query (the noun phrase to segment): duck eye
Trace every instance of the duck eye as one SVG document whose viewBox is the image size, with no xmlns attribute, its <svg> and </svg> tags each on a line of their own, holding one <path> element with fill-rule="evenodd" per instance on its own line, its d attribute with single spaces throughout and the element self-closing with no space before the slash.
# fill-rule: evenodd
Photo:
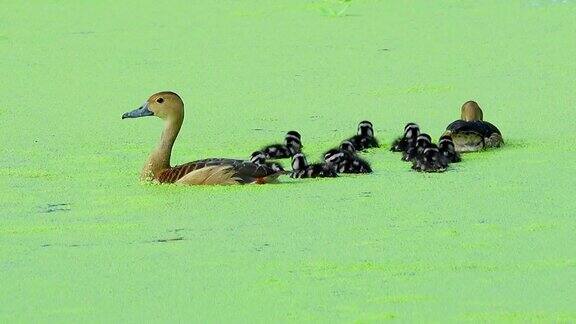
<svg viewBox="0 0 576 324">
<path fill-rule="evenodd" d="M 159 98 L 155 101 L 158 103 L 163 103 L 164 101 L 164 99 L 163 98 Z"/>
</svg>

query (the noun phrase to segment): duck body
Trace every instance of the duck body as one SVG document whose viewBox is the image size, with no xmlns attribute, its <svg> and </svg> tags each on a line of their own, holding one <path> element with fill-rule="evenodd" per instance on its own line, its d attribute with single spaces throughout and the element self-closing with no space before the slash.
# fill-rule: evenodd
<svg viewBox="0 0 576 324">
<path fill-rule="evenodd" d="M 332 165 L 326 163 L 322 163 L 308 164 L 304 155 L 300 153 L 293 156 L 292 165 L 293 170 L 289 177 L 294 178 L 308 178 L 331 177 L 337 177 L 337 174 Z"/>
<path fill-rule="evenodd" d="M 483 120 L 483 112 L 476 102 L 472 101 L 468 101 L 462 106 L 461 113 L 461 119 L 453 122 L 448 125 L 444 134 L 451 136 L 457 152 L 472 152 L 481 150 L 487 148 L 496 148 L 502 146 L 504 143 L 501 132 L 496 126 L 489 122 Z"/>
<path fill-rule="evenodd" d="M 222 185 L 275 182 L 282 172 L 268 165 L 261 165 L 242 160 L 219 158 L 203 159 L 172 167 L 170 162 L 172 149 L 184 119 L 184 102 L 175 92 L 165 91 L 153 95 L 140 107 L 122 115 L 122 119 L 129 118 L 138 118 L 148 116 L 156 116 L 164 121 L 164 129 L 159 143 L 151 153 L 141 172 L 141 179 L 163 183 L 173 183 L 193 185 Z"/>
</svg>

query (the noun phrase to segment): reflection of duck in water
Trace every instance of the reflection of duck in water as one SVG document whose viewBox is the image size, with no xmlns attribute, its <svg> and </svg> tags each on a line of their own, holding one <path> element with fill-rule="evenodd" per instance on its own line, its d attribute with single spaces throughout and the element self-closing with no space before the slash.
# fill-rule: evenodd
<svg viewBox="0 0 576 324">
<path fill-rule="evenodd" d="M 478 151 L 487 148 L 494 148 L 502 146 L 504 143 L 501 133 L 497 127 L 490 123 L 483 120 L 483 112 L 477 103 L 473 101 L 468 101 L 461 107 L 461 119 L 453 122 L 447 127 L 444 135 L 451 135 L 457 152 L 469 152 Z"/>
</svg>

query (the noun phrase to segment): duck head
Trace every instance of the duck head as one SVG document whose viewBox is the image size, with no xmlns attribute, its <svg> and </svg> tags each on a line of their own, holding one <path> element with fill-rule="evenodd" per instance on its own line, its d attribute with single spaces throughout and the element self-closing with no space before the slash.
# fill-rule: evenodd
<svg viewBox="0 0 576 324">
<path fill-rule="evenodd" d="M 419 126 L 415 123 L 409 123 L 405 126 L 404 131 L 404 137 L 407 139 L 416 140 L 416 138 L 420 135 L 420 131 Z"/>
<path fill-rule="evenodd" d="M 474 101 L 468 101 L 462 105 L 461 112 L 461 119 L 465 121 L 482 121 L 483 119 L 483 113 L 481 109 L 478 104 Z"/>
<path fill-rule="evenodd" d="M 352 142 L 348 141 L 345 141 L 341 143 L 340 148 L 343 151 L 350 152 L 348 153 L 355 154 L 356 150 Z"/>
<path fill-rule="evenodd" d="M 366 120 L 365 120 L 361 122 L 360 122 L 358 126 L 357 134 L 362 136 L 369 137 L 373 137 L 374 135 L 373 126 L 371 122 Z"/>
<path fill-rule="evenodd" d="M 182 100 L 175 92 L 165 91 L 154 94 L 140 107 L 134 110 L 127 112 L 122 115 L 122 119 L 129 118 L 136 118 L 148 116 L 156 116 L 162 119 L 182 120 L 184 116 L 184 105 Z"/>
<path fill-rule="evenodd" d="M 299 153 L 303 147 L 301 141 L 301 135 L 296 131 L 288 131 L 285 137 L 285 142 L 287 147 L 291 149 L 294 153 Z"/>
<path fill-rule="evenodd" d="M 304 155 L 300 153 L 296 154 L 292 157 L 292 169 L 296 171 L 299 170 L 306 168 L 307 164 L 307 163 L 306 159 Z"/>
</svg>

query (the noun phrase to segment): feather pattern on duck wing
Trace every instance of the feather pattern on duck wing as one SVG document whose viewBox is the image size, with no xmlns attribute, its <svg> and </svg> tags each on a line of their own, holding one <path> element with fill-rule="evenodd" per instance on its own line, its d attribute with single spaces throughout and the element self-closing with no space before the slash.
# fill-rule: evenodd
<svg viewBox="0 0 576 324">
<path fill-rule="evenodd" d="M 230 179 L 232 179 L 236 182 L 242 184 L 251 183 L 255 182 L 260 183 L 269 182 L 276 179 L 280 173 L 268 165 L 259 165 L 248 161 L 232 159 L 212 158 L 182 164 L 163 171 L 158 178 L 159 183 L 172 183 L 177 182 L 189 174 L 193 172 L 205 169 L 207 181 L 210 181 L 209 177 L 214 173 L 222 173 L 226 171 Z"/>
</svg>

